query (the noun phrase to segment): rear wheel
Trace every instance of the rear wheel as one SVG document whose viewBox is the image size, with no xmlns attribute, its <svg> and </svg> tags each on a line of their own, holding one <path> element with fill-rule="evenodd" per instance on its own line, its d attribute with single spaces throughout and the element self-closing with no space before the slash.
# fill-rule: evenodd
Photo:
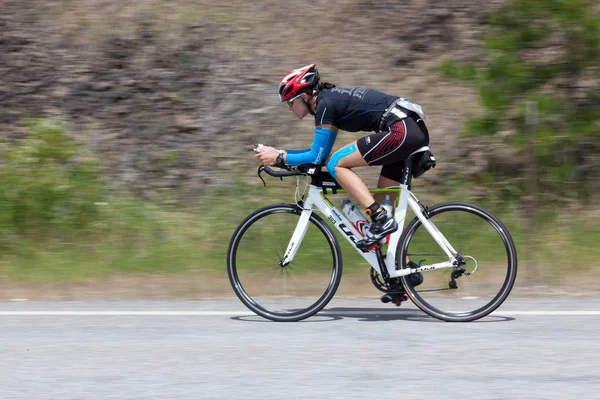
<svg viewBox="0 0 600 400">
<path fill-rule="evenodd" d="M 342 271 L 342 256 L 337 239 L 327 224 L 315 213 L 311 214 L 307 231 L 292 262 L 284 266 L 280 263 L 289 244 L 301 214 L 302 210 L 298 205 L 276 204 L 259 209 L 247 217 L 234 232 L 229 246 L 227 262 L 229 279 L 237 296 L 251 310 L 262 317 L 275 321 L 297 321 L 310 317 L 322 309 L 333 297 L 340 282 Z"/>
<path fill-rule="evenodd" d="M 424 282 L 417 286 L 413 286 L 408 276 L 402 278 L 402 282 L 410 299 L 422 310 L 433 317 L 446 321 L 457 322 L 471 321 L 484 317 L 499 307 L 508 296 L 515 282 L 517 271 L 517 257 L 515 245 L 506 227 L 490 212 L 478 206 L 467 203 L 443 203 L 430 208 L 427 213 L 429 219 L 458 253 L 457 257 L 461 262 L 455 267 L 422 272 Z M 407 257 L 413 262 L 428 265 L 448 261 L 448 257 L 425 228 L 419 219 L 415 218 L 407 227 L 400 239 L 397 252 L 397 260 L 402 260 L 400 268 L 407 268 Z"/>
</svg>

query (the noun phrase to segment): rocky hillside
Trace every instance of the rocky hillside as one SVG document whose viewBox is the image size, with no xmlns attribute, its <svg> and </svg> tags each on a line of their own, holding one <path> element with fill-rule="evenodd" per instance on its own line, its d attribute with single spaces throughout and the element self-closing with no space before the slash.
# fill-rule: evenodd
<svg viewBox="0 0 600 400">
<path fill-rule="evenodd" d="M 308 119 L 297 121 L 278 101 L 276 93 L 278 81 L 290 69 L 313 62 L 319 66 L 323 79 L 341 86 L 366 86 L 409 98 L 422 105 L 428 115 L 434 149 L 440 162 L 452 166 L 452 160 L 466 152 L 457 139 L 466 115 L 474 111 L 476 97 L 470 89 L 443 78 L 438 70 L 439 61 L 448 54 L 462 60 L 478 59 L 485 13 L 501 6 L 506 0 L 483 2 L 472 0 L 411 0 L 406 2 L 345 0 L 280 2 L 275 0 L 229 2 L 178 0 L 167 2 L 152 0 L 128 6 L 117 0 L 73 1 L 0 0 L 0 140 L 13 140 L 23 135 L 26 117 L 62 117 L 77 140 L 101 155 L 103 169 L 112 186 L 130 190 L 149 199 L 165 189 L 184 195 L 200 193 L 209 186 L 229 184 L 242 171 L 250 176 L 256 164 L 247 151 L 248 145 L 258 142 L 290 148 L 310 145 L 314 124 Z M 336 144 L 336 148 L 359 135 L 343 133 Z M 439 168 L 428 178 L 434 180 L 444 171 Z M 478 168 L 476 161 L 468 168 Z"/>
</svg>

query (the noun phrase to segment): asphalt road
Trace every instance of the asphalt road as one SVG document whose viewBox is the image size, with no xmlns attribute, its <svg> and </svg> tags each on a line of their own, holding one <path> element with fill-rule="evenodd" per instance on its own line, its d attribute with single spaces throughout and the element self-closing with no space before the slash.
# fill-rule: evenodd
<svg viewBox="0 0 600 400">
<path fill-rule="evenodd" d="M 141 302 L 0 302 L 0 400 L 89 399 L 448 399 L 597 399 L 600 387 L 600 298 L 511 298 L 493 315 L 476 322 L 453 324 L 431 319 L 411 306 L 392 307 L 371 299 L 342 299 L 334 298 L 325 311 L 306 321 L 295 323 L 273 323 L 250 314 L 239 301 Z"/>
</svg>

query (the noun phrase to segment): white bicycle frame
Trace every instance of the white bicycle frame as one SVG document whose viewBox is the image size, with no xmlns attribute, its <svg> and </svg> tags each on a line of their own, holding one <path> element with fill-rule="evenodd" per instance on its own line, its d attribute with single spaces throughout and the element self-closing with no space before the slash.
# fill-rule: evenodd
<svg viewBox="0 0 600 400">
<path fill-rule="evenodd" d="M 450 268 L 458 265 L 455 257 L 457 253 L 451 245 L 438 229 L 423 213 L 417 199 L 409 189 L 407 185 L 399 185 L 400 194 L 396 203 L 395 218 L 398 224 L 398 230 L 391 234 L 385 259 L 385 266 L 390 277 L 401 277 L 417 272 L 434 270 L 444 268 Z M 375 251 L 362 250 L 357 247 L 355 243 L 363 237 L 348 219 L 328 200 L 321 187 L 309 185 L 309 192 L 303 204 L 303 210 L 282 260 L 282 265 L 286 265 L 293 260 L 297 251 L 300 246 L 308 228 L 310 216 L 315 209 L 319 210 L 333 225 L 379 274 L 382 274 Z M 448 261 L 429 265 L 422 265 L 418 268 L 396 269 L 396 250 L 403 230 L 408 207 L 410 207 L 432 237 L 448 257 Z M 426 151 L 429 147 L 423 147 L 415 152 Z"/>
</svg>

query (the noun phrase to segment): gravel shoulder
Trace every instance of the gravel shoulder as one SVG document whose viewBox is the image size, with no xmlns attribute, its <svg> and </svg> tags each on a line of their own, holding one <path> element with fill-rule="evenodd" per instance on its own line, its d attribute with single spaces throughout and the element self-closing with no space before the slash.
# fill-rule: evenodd
<svg viewBox="0 0 600 400">
<path fill-rule="evenodd" d="M 204 300 L 230 298 L 236 298 L 226 275 L 214 272 L 206 273 L 137 276 L 131 275 L 114 276 L 103 280 L 97 279 L 72 282 L 36 282 L 0 280 L 0 301 L 23 299 L 34 301 L 60 301 L 136 299 L 145 300 Z M 570 275 L 566 279 L 544 284 L 528 282 L 527 277 L 519 277 L 510 296 L 542 296 L 578 298 L 600 296 L 600 271 L 593 271 L 587 274 Z M 355 273 L 343 275 L 335 298 L 378 298 L 382 294 L 371 285 L 367 269 L 364 274 Z"/>
</svg>

